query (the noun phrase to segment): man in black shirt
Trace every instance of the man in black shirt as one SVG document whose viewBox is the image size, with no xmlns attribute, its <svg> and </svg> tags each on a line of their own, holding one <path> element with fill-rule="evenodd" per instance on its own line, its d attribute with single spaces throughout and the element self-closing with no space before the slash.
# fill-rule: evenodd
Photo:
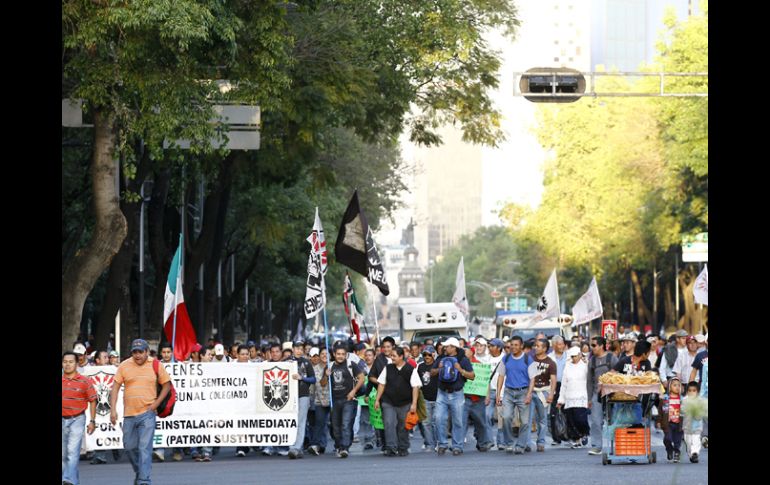
<svg viewBox="0 0 770 485">
<path fill-rule="evenodd" d="M 298 404 L 298 424 L 297 437 L 293 446 L 289 449 L 288 454 L 290 459 L 302 458 L 302 453 L 307 419 L 310 401 L 309 395 L 310 385 L 316 383 L 316 378 L 312 364 L 303 356 L 304 352 L 304 345 L 302 341 L 298 341 L 293 343 L 293 356 L 288 360 L 297 362 L 297 372 L 291 376 L 293 380 L 298 380 L 298 393 L 299 397 Z"/>
<path fill-rule="evenodd" d="M 405 429 L 407 412 L 416 413 L 417 402 L 421 385 L 421 381 L 415 369 L 405 361 L 405 349 L 396 347 L 392 353 L 393 363 L 387 365 L 378 378 L 378 391 L 374 406 L 375 410 L 380 408 L 380 404 L 382 400 L 382 413 L 384 429 L 386 440 L 386 456 L 407 456 L 409 445 L 409 432 Z"/>
<path fill-rule="evenodd" d="M 417 372 L 422 381 L 421 391 L 426 405 L 426 418 L 420 425 L 423 433 L 424 443 L 425 450 L 433 451 L 436 446 L 436 439 L 435 410 L 438 387 L 438 379 L 431 376 L 431 372 L 435 359 L 435 350 L 431 345 L 427 345 L 422 351 L 423 362 L 418 365 Z"/>
<path fill-rule="evenodd" d="M 438 378 L 438 388 L 436 404 L 436 421 L 438 437 L 438 454 L 443 455 L 447 449 L 447 438 L 449 413 L 451 412 L 452 426 L 452 451 L 455 456 L 463 454 L 464 437 L 463 418 L 464 395 L 462 391 L 467 379 L 473 380 L 475 376 L 471 363 L 465 356 L 457 339 L 453 337 L 444 342 L 445 355 L 439 357 L 431 371 L 431 376 Z M 445 361 L 447 365 L 445 370 Z"/>
<path fill-rule="evenodd" d="M 358 366 L 347 362 L 347 351 L 344 346 L 339 345 L 334 347 L 334 362 L 331 369 L 327 368 L 325 372 L 330 379 L 332 387 L 332 424 L 335 443 L 338 458 L 347 458 L 349 454 L 348 450 L 352 442 L 353 436 L 353 429 L 358 403 L 356 399 L 357 391 L 364 385 L 365 375 Z"/>
<path fill-rule="evenodd" d="M 653 369 L 648 359 L 651 346 L 649 342 L 643 340 L 641 341 L 637 341 L 634 347 L 633 356 L 622 356 L 613 369 L 617 372 L 629 375 L 637 375 Z"/>
</svg>

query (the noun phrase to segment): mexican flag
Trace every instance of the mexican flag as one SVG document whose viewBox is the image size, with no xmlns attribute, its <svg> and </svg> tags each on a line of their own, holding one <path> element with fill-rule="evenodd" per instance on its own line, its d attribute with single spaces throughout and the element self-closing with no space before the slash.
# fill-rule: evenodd
<svg viewBox="0 0 770 485">
<path fill-rule="evenodd" d="M 182 286 L 182 273 L 181 252 L 183 241 L 180 234 L 180 242 L 173 259 L 169 273 L 165 290 L 164 315 L 164 332 L 167 339 L 172 345 L 174 352 L 175 361 L 184 361 L 189 355 L 197 340 L 184 301 Z"/>
<path fill-rule="evenodd" d="M 353 331 L 356 336 L 356 340 L 360 343 L 360 329 L 359 322 L 363 322 L 363 315 L 357 300 L 349 273 L 346 272 L 343 291 L 343 302 L 345 312 L 349 319 Z"/>
</svg>

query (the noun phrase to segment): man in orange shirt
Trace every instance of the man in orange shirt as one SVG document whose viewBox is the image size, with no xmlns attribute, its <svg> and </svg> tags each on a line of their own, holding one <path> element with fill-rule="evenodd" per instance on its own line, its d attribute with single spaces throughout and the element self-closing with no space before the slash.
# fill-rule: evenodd
<svg viewBox="0 0 770 485">
<path fill-rule="evenodd" d="M 73 352 L 65 352 L 62 357 L 62 470 L 62 484 L 77 485 L 79 480 L 78 464 L 86 417 L 85 412 L 90 403 L 90 421 L 87 428 L 88 434 L 92 434 L 95 428 L 96 403 L 97 397 L 96 392 L 89 379 L 77 373 L 77 355 Z"/>
<path fill-rule="evenodd" d="M 152 462 L 153 440 L 157 414 L 156 409 L 170 391 L 170 377 L 163 366 L 159 366 L 157 377 L 153 369 L 152 362 L 149 358 L 149 345 L 144 339 L 137 339 L 132 342 L 131 349 L 132 358 L 121 363 L 114 377 L 114 384 L 110 396 L 111 422 L 114 426 L 118 419 L 116 408 L 117 399 L 121 385 L 125 385 L 124 396 L 123 442 L 135 474 L 135 485 L 151 485 L 150 477 Z M 156 392 L 157 383 L 162 385 L 160 393 Z"/>
</svg>

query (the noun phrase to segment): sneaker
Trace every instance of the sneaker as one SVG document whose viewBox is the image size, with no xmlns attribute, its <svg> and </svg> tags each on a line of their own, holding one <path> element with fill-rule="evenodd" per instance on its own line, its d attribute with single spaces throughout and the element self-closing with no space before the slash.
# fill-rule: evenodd
<svg viewBox="0 0 770 485">
<path fill-rule="evenodd" d="M 544 452 L 545 450 L 545 449 L 544 445 L 537 445 L 537 452 Z"/>
<path fill-rule="evenodd" d="M 463 454 L 463 451 L 459 449 L 455 449 L 452 451 L 452 455 L 454 456 L 458 456 Z"/>
<path fill-rule="evenodd" d="M 582 446 L 587 446 L 588 444 L 588 437 L 583 437 L 581 441 Z"/>
<path fill-rule="evenodd" d="M 319 456 L 320 454 L 319 446 L 315 445 L 311 445 L 309 449 L 310 453 L 316 456 Z"/>
<path fill-rule="evenodd" d="M 172 457 L 173 461 L 174 461 L 178 462 L 183 460 L 183 456 L 182 452 L 178 451 L 174 451 Z"/>
<path fill-rule="evenodd" d="M 342 458 L 341 452 L 337 451 L 336 453 L 336 457 L 338 458 Z"/>
<path fill-rule="evenodd" d="M 193 458 L 194 461 L 197 462 L 201 462 L 203 461 L 203 457 L 201 455 L 197 455 L 197 453 Z"/>
<path fill-rule="evenodd" d="M 409 455 L 409 451 L 407 450 L 399 450 L 398 452 L 398 456 L 403 457 L 405 457 Z"/>
<path fill-rule="evenodd" d="M 363 449 L 366 451 L 374 449 L 374 448 L 373 444 L 369 443 L 368 443 L 364 445 Z"/>
<path fill-rule="evenodd" d="M 349 454 L 348 450 L 341 450 L 338 454 L 339 457 L 342 458 L 346 458 L 350 455 Z"/>
<path fill-rule="evenodd" d="M 246 453 L 242 450 L 238 450 L 236 454 L 237 457 L 245 457 L 246 455 Z"/>
<path fill-rule="evenodd" d="M 447 448 L 441 447 L 439 447 L 437 451 L 437 454 L 440 455 L 440 456 L 445 454 L 447 450 Z"/>
<path fill-rule="evenodd" d="M 293 450 L 289 450 L 288 455 L 289 459 L 296 459 L 298 454 L 297 450 L 291 449 Z"/>
<path fill-rule="evenodd" d="M 212 459 L 211 455 L 206 454 L 202 457 L 201 461 L 204 462 L 211 462 L 212 460 Z"/>
<path fill-rule="evenodd" d="M 583 445 L 581 441 L 575 441 L 571 446 L 572 449 L 578 449 L 583 447 Z"/>
<path fill-rule="evenodd" d="M 153 454 L 153 461 L 159 462 L 163 462 L 165 461 L 165 457 L 164 454 L 159 451 L 154 451 Z"/>
<path fill-rule="evenodd" d="M 562 444 L 562 442 L 560 441 L 553 441 L 551 444 L 551 446 L 558 446 Z"/>
<path fill-rule="evenodd" d="M 680 461 L 680 452 L 675 450 L 674 453 L 673 462 L 675 463 L 679 463 Z"/>
<path fill-rule="evenodd" d="M 99 456 L 94 456 L 90 463 L 93 465 L 101 464 L 105 464 L 107 463 L 106 459 L 103 458 Z"/>
<path fill-rule="evenodd" d="M 673 459 L 673 451 L 667 451 L 667 459 L 670 463 Z"/>
<path fill-rule="evenodd" d="M 505 448 L 505 451 L 508 453 L 514 453 L 514 448 L 513 446 L 509 446 Z"/>
<path fill-rule="evenodd" d="M 697 453 L 693 453 L 690 457 L 690 462 L 693 463 L 698 463 L 699 460 L 698 455 Z"/>
<path fill-rule="evenodd" d="M 357 437 L 354 437 L 352 442 L 355 443 L 359 443 L 360 441 L 359 437 L 355 436 Z"/>
<path fill-rule="evenodd" d="M 383 453 L 383 456 L 389 457 L 393 457 L 398 456 L 398 453 L 395 451 L 390 449 L 386 449 Z"/>
<path fill-rule="evenodd" d="M 281 450 L 283 451 L 279 451 L 276 453 L 280 456 L 288 456 L 289 452 L 286 450 Z"/>
<path fill-rule="evenodd" d="M 708 438 L 709 437 L 705 436 L 701 438 L 702 447 L 704 448 L 708 448 Z"/>
<path fill-rule="evenodd" d="M 488 452 L 494 445 L 490 443 L 483 445 L 478 448 L 480 452 Z"/>
<path fill-rule="evenodd" d="M 595 455 L 593 456 L 601 455 L 602 451 L 600 448 L 594 448 L 588 451 L 589 456 L 590 455 Z"/>
</svg>

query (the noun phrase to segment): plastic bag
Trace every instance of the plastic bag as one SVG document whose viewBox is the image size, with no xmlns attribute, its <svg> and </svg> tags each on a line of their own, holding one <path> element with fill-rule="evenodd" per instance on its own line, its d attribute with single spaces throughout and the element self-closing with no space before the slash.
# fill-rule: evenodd
<svg viewBox="0 0 770 485">
<path fill-rule="evenodd" d="M 561 408 L 557 408 L 553 421 L 552 438 L 556 441 L 569 441 L 569 435 L 567 419 L 565 414 Z"/>
</svg>

